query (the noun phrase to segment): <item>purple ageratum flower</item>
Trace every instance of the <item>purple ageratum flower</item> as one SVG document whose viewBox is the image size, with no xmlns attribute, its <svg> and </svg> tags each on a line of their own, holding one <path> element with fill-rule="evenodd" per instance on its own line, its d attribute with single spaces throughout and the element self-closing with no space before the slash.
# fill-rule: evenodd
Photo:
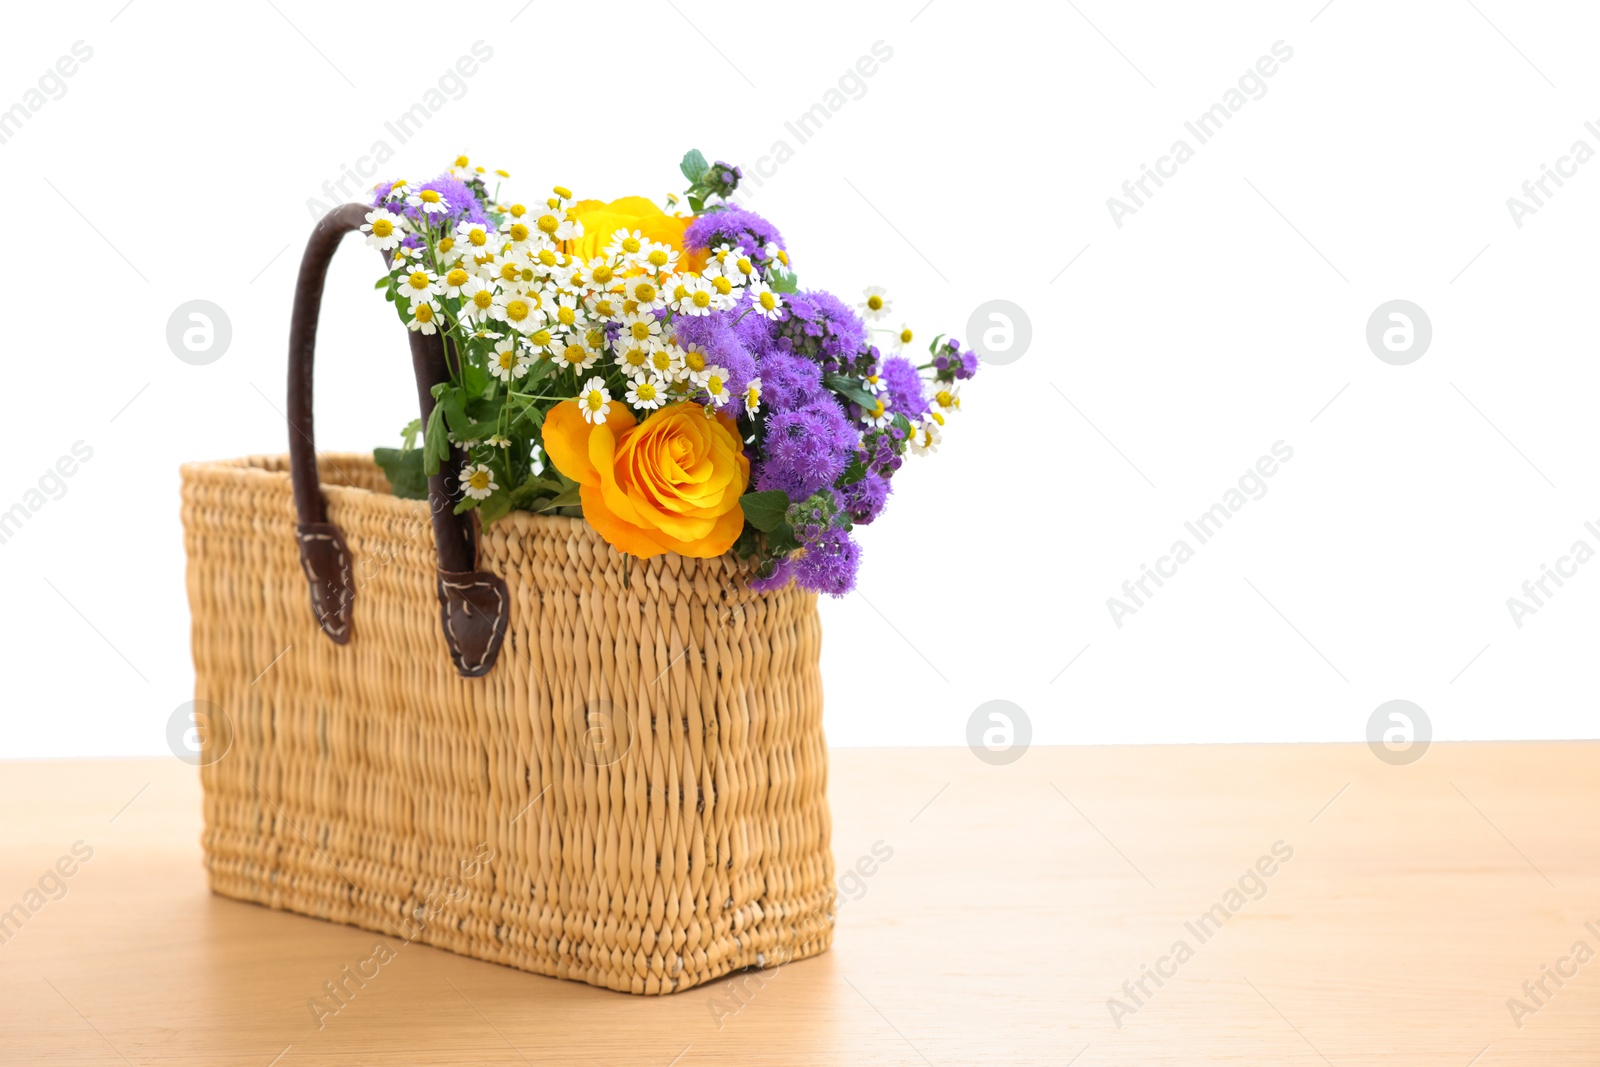
<svg viewBox="0 0 1600 1067">
<path fill-rule="evenodd" d="M 921 373 L 911 361 L 901 356 L 892 356 L 881 361 L 880 378 L 885 382 L 891 401 L 891 412 L 905 415 L 914 422 L 927 414 L 929 403 L 924 393 Z"/>
<path fill-rule="evenodd" d="M 768 592 L 783 588 L 794 577 L 795 561 L 792 556 L 784 556 L 775 561 L 772 573 L 766 577 L 753 577 L 748 583 L 749 589 L 756 592 Z"/>
<path fill-rule="evenodd" d="M 836 491 L 841 505 L 856 525 L 870 524 L 882 511 L 891 490 L 890 480 L 870 470 L 863 478 Z"/>
<path fill-rule="evenodd" d="M 792 500 L 801 500 L 829 485 L 843 473 L 859 444 L 859 433 L 835 404 L 820 404 L 803 410 L 778 412 L 766 420 L 761 452 L 763 457 L 756 482 L 758 491 L 780 489 Z"/>
<path fill-rule="evenodd" d="M 788 340 L 790 349 L 823 365 L 825 371 L 840 371 L 853 360 L 866 343 L 867 332 L 864 324 L 852 309 L 831 294 L 818 290 L 808 290 L 788 296 L 785 316 L 779 321 L 777 330 L 780 340 Z"/>
<path fill-rule="evenodd" d="M 971 350 L 963 351 L 958 340 L 950 338 L 939 349 L 933 361 L 939 377 L 943 380 L 957 379 L 961 380 L 970 379 L 975 376 L 979 365 L 979 357 Z"/>
<path fill-rule="evenodd" d="M 830 396 L 822 384 L 821 369 L 817 364 L 797 356 L 777 352 L 763 358 L 757 367 L 762 381 L 762 406 L 773 412 L 790 412 L 803 410 L 830 401 Z"/>
<path fill-rule="evenodd" d="M 805 544 L 803 553 L 795 563 L 795 577 L 803 588 L 842 597 L 854 588 L 860 557 L 859 547 L 852 541 L 847 531 L 836 527 L 828 527 L 817 538 Z"/>
<path fill-rule="evenodd" d="M 737 206 L 731 205 L 722 210 L 710 211 L 696 217 L 684 233 L 685 248 L 692 250 L 711 250 L 725 243 L 743 247 L 753 260 L 766 261 L 765 248 L 770 243 L 783 247 L 783 241 L 778 229 L 761 216 Z"/>
</svg>

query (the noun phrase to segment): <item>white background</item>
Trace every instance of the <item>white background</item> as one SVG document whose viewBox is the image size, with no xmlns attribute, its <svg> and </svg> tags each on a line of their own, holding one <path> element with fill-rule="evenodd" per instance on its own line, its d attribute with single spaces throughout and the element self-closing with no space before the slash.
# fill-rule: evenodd
<svg viewBox="0 0 1600 1067">
<path fill-rule="evenodd" d="M 1581 137 L 1600 150 L 1594 12 L 1579 4 L 1427 3 L 1064 4 L 608 5 L 604 19 L 571 5 L 489 0 L 468 7 L 249 0 L 228 4 L 105 1 L 16 7 L 0 40 L 0 109 L 14 103 L 78 40 L 94 54 L 0 151 L 0 197 L 12 267 L 1 511 L 81 439 L 95 454 L 1 551 L 5 687 L 0 757 L 163 753 L 166 719 L 192 692 L 177 470 L 183 461 L 282 450 L 286 335 L 294 268 L 312 220 L 306 202 L 381 139 L 397 152 L 381 176 L 429 178 L 460 152 L 514 174 L 512 189 L 532 197 L 557 181 L 596 198 L 679 189 L 676 160 L 690 146 L 750 168 L 781 139 L 795 152 L 748 201 L 783 231 L 803 282 L 850 297 L 881 283 L 918 332 L 961 331 L 979 302 L 1002 297 L 1027 309 L 1034 341 L 1018 361 L 981 372 L 936 458 L 909 461 L 885 517 L 867 532 L 859 595 L 823 604 L 829 740 L 844 745 L 961 745 L 974 707 L 1005 698 L 1027 710 L 1037 742 L 1360 741 L 1374 706 L 1400 696 L 1424 706 L 1440 739 L 1592 737 L 1600 562 L 1588 565 L 1518 629 L 1505 602 L 1600 520 L 1592 315 L 1600 160 L 1583 168 L 1518 229 L 1505 202 Z M 414 412 L 408 358 L 368 256 L 353 246 L 334 264 L 318 357 L 318 446 L 351 451 L 389 443 Z M 1210 543 L 1119 629 L 1105 604 L 1280 439 L 1295 455 Z M 1364 341 L 1371 311 L 1395 297 L 1417 302 L 1433 321 L 1432 347 L 1409 367 L 1380 363 Z M 195 297 L 227 309 L 233 345 L 208 367 L 180 363 L 164 341 L 168 315 Z M 402 145 L 385 128 L 480 39 L 495 53 L 419 134 Z M 1208 144 L 1184 130 L 1280 40 L 1294 55 Z M 785 129 L 880 40 L 894 54 L 807 144 Z M 1119 229 L 1105 202 L 1182 136 L 1196 155 Z"/>
</svg>

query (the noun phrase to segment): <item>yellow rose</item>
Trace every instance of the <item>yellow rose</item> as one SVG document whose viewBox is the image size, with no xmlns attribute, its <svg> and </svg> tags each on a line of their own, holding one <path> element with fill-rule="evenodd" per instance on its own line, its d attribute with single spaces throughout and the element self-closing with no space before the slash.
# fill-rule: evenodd
<svg viewBox="0 0 1600 1067">
<path fill-rule="evenodd" d="M 575 219 L 583 225 L 584 235 L 567 243 L 567 251 L 587 262 L 602 254 L 618 230 L 638 231 L 644 238 L 666 244 L 684 253 L 683 237 L 691 219 L 668 215 L 647 198 L 632 196 L 606 203 L 596 200 L 582 200 L 574 205 Z M 699 270 L 704 266 L 706 254 L 703 250 L 685 254 L 679 264 L 680 269 Z"/>
<path fill-rule="evenodd" d="M 743 529 L 744 517 L 738 502 L 748 483 L 749 465 L 733 420 L 688 400 L 663 408 L 639 424 L 623 402 L 610 401 L 605 422 L 592 425 L 585 420 L 577 400 L 567 400 L 549 410 L 541 434 L 546 455 L 559 471 L 579 484 L 585 519 L 616 549 L 645 559 L 670 551 L 692 557 L 716 557 L 728 551 Z"/>
</svg>

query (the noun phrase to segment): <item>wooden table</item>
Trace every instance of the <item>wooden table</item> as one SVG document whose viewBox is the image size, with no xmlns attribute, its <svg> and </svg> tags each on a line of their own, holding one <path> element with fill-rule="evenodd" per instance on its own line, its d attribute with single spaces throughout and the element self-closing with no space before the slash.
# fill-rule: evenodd
<svg viewBox="0 0 1600 1067">
<path fill-rule="evenodd" d="M 464 1064 L 773 1065 L 1158 1064 L 1594 1064 L 1600 1057 L 1600 958 L 1577 961 L 1575 942 L 1600 953 L 1597 744 L 1436 744 L 1418 764 L 1389 767 L 1362 745 L 1033 749 L 1012 766 L 990 767 L 965 750 L 836 750 L 831 785 L 840 872 L 851 869 L 833 951 L 744 982 L 737 997 L 724 981 L 667 998 L 632 998 L 409 945 L 319 1030 L 307 1002 L 346 966 L 370 957 L 376 935 L 210 896 L 200 863 L 198 775 L 176 760 L 0 763 L 0 910 L 21 902 L 27 915 L 0 933 L 0 1062 L 23 1064 Z"/>
</svg>

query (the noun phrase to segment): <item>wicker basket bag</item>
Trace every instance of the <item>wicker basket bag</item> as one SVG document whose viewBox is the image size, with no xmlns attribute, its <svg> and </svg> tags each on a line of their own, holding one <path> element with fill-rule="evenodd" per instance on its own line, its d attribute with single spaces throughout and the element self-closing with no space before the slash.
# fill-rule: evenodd
<svg viewBox="0 0 1600 1067">
<path fill-rule="evenodd" d="M 445 472 L 459 469 L 460 455 L 430 481 L 428 502 L 394 498 L 383 473 L 368 456 L 315 454 L 310 410 L 314 338 L 327 265 L 342 236 L 360 226 L 365 208 L 350 204 L 327 215 L 314 231 L 301 265 L 291 330 L 289 381 L 290 455 L 188 465 L 181 472 L 198 707 L 212 709 L 202 755 L 206 862 L 213 891 L 548 975 L 644 995 L 680 991 L 737 969 L 816 955 L 831 943 L 834 897 L 815 594 L 751 592 L 736 558 L 625 560 L 580 519 L 514 513 L 483 531 L 454 511 Z M 410 336 L 424 420 L 448 371 L 441 337 Z"/>
</svg>

